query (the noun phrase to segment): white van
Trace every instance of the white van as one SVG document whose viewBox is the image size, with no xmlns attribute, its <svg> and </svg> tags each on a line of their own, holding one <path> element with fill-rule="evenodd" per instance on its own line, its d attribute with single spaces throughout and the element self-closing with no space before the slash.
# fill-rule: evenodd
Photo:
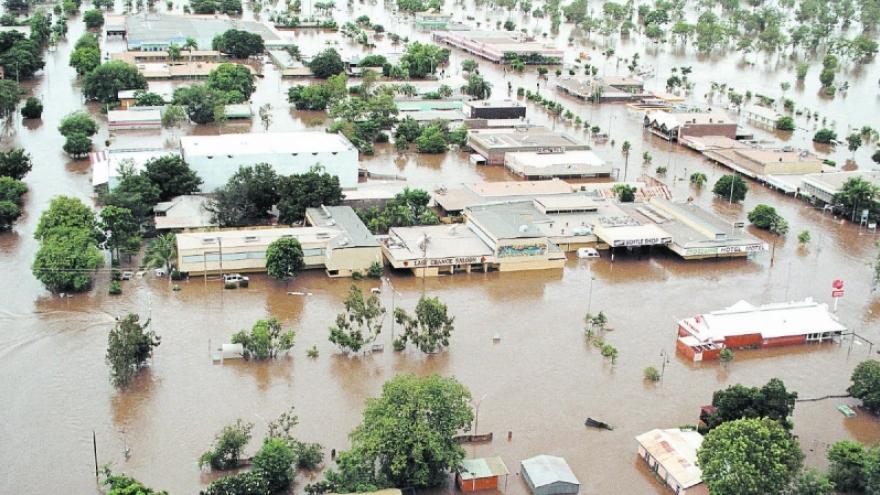
<svg viewBox="0 0 880 495">
<path fill-rule="evenodd" d="M 582 259 L 585 258 L 600 258 L 599 254 L 597 250 L 593 248 L 579 248 L 577 251 L 577 257 Z"/>
<path fill-rule="evenodd" d="M 229 274 L 224 275 L 224 283 L 237 283 L 241 281 L 247 281 L 250 279 L 237 273 Z"/>
</svg>

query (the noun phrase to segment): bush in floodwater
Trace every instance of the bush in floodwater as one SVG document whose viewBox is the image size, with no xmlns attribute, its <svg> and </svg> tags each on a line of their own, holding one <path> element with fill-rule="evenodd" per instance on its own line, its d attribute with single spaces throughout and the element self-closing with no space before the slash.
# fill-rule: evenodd
<svg viewBox="0 0 880 495">
<path fill-rule="evenodd" d="M 645 369 L 643 373 L 645 378 L 652 381 L 659 381 L 661 377 L 659 372 L 654 366 L 650 366 Z"/>
<path fill-rule="evenodd" d="M 224 286 L 225 289 L 235 289 L 239 286 L 234 282 L 226 282 Z"/>
</svg>

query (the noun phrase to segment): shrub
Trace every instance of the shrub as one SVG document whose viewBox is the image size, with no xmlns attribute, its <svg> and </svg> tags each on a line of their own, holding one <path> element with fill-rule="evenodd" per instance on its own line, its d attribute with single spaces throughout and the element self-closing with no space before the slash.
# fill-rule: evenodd
<svg viewBox="0 0 880 495">
<path fill-rule="evenodd" d="M 650 366 L 645 369 L 643 373 L 645 378 L 654 381 L 659 381 L 661 377 L 660 373 L 654 366 Z"/>
<path fill-rule="evenodd" d="M 313 347 L 307 350 L 307 356 L 311 358 L 315 358 L 319 356 L 319 352 L 315 344 Z"/>
<path fill-rule="evenodd" d="M 110 285 L 109 288 L 108 293 L 111 295 L 118 295 L 122 293 L 122 290 L 121 285 L 118 280 L 113 280 Z"/>
<path fill-rule="evenodd" d="M 113 268 L 111 271 L 111 281 L 120 281 L 122 276 L 122 274 L 121 270 L 117 268 Z"/>
</svg>

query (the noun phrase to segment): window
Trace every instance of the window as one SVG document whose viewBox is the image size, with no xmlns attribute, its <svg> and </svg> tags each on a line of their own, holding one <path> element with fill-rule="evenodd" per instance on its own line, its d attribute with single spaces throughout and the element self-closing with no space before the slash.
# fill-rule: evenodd
<svg viewBox="0 0 880 495">
<path fill-rule="evenodd" d="M 189 255 L 187 256 L 182 256 L 181 261 L 182 259 L 182 263 L 203 263 L 204 261 L 204 256 L 202 255 Z"/>
</svg>

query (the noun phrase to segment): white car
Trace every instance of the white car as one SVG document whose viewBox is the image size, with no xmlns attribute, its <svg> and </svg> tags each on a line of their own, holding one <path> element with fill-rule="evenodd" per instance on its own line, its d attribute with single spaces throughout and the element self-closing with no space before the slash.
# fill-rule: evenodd
<svg viewBox="0 0 880 495">
<path fill-rule="evenodd" d="M 577 258 L 600 258 L 599 254 L 597 250 L 593 248 L 579 248 L 577 251 Z"/>
<path fill-rule="evenodd" d="M 229 274 L 224 275 L 224 283 L 237 283 L 241 281 L 247 281 L 250 279 L 237 273 Z"/>
</svg>

